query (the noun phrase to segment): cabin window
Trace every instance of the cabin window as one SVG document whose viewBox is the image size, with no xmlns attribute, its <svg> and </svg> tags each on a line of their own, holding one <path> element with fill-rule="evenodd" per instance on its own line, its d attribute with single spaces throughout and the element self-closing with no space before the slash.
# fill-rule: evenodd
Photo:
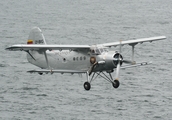
<svg viewBox="0 0 172 120">
<path fill-rule="evenodd" d="M 66 60 L 66 58 L 63 58 L 64 63 Z"/>
<path fill-rule="evenodd" d="M 78 60 L 78 57 L 76 57 L 76 60 Z"/>
<path fill-rule="evenodd" d="M 86 56 L 82 57 L 83 56 L 79 57 L 73 57 L 73 61 L 77 61 L 76 60 L 78 61 L 79 60 L 83 61 L 81 60 L 86 60 Z M 65 61 L 64 59 L 66 58 L 62 59 Z"/>
</svg>

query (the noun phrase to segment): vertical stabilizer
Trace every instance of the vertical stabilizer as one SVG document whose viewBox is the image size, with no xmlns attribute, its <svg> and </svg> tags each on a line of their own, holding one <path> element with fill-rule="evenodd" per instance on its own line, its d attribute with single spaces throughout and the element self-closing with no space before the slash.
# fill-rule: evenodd
<svg viewBox="0 0 172 120">
<path fill-rule="evenodd" d="M 40 28 L 36 27 L 32 28 L 32 29 L 29 35 L 28 39 L 27 44 L 46 44 L 45 38 Z"/>
</svg>

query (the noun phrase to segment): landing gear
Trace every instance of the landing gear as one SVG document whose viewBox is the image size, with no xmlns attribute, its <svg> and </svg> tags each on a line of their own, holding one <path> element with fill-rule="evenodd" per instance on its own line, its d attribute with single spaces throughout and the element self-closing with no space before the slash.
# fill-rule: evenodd
<svg viewBox="0 0 172 120">
<path fill-rule="evenodd" d="M 90 90 L 91 86 L 91 82 L 97 78 L 99 76 L 103 78 L 109 82 L 111 83 L 114 88 L 118 88 L 120 84 L 120 82 L 116 79 L 114 80 L 111 74 L 113 72 L 106 72 L 110 75 L 109 76 L 107 75 L 103 72 L 93 72 L 93 74 L 92 75 L 87 72 L 86 74 L 87 78 L 87 82 L 85 82 L 83 86 L 84 86 L 85 90 L 88 90 L 86 91 Z M 88 77 L 91 76 L 91 79 Z"/>
<path fill-rule="evenodd" d="M 92 85 L 88 82 L 85 82 L 84 85 L 85 90 L 88 90 L 86 91 L 90 90 L 91 86 Z"/>
<path fill-rule="evenodd" d="M 121 83 L 117 80 L 114 80 L 114 82 L 112 84 L 114 88 L 118 88 L 120 84 Z"/>
</svg>

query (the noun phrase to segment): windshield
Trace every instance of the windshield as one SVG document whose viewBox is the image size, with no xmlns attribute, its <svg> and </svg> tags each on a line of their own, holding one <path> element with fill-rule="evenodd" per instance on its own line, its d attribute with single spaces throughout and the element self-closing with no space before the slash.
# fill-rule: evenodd
<svg viewBox="0 0 172 120">
<path fill-rule="evenodd" d="M 92 54 L 96 54 L 99 55 L 105 51 L 103 48 L 100 48 L 96 46 L 95 48 L 95 46 L 91 48 L 91 52 Z"/>
</svg>

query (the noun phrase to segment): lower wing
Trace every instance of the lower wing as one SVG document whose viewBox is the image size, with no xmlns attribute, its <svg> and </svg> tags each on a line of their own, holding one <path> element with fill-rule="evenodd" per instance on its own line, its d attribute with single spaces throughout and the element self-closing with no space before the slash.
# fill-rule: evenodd
<svg viewBox="0 0 172 120">
<path fill-rule="evenodd" d="M 73 74 L 76 73 L 86 73 L 89 71 L 85 70 L 79 70 L 81 71 L 77 70 L 52 70 L 48 69 L 50 70 L 46 69 L 42 69 L 38 70 L 31 70 L 26 72 L 33 73 L 37 73 L 41 74 L 46 73 L 46 74 L 51 73 L 49 74 L 58 73 L 62 73 L 60 74 L 67 73 Z M 151 62 L 143 62 L 139 63 L 136 63 L 132 65 L 129 65 L 121 66 L 122 69 L 130 68 L 139 66 L 143 66 L 148 65 L 153 63 Z"/>
<path fill-rule="evenodd" d="M 139 66 L 143 66 L 147 65 L 152 64 L 151 60 L 150 62 L 147 62 L 135 63 L 133 65 L 129 65 L 121 66 L 122 69 L 135 67 Z"/>
<path fill-rule="evenodd" d="M 47 73 L 45 74 L 52 73 L 50 74 L 55 73 L 62 73 L 60 74 L 67 73 L 72 73 L 70 74 L 79 73 L 86 73 L 86 71 L 82 70 L 81 71 L 73 70 L 50 70 L 46 69 L 43 69 L 39 70 L 31 70 L 26 72 L 33 73 L 40 73 L 38 74 Z"/>
</svg>

